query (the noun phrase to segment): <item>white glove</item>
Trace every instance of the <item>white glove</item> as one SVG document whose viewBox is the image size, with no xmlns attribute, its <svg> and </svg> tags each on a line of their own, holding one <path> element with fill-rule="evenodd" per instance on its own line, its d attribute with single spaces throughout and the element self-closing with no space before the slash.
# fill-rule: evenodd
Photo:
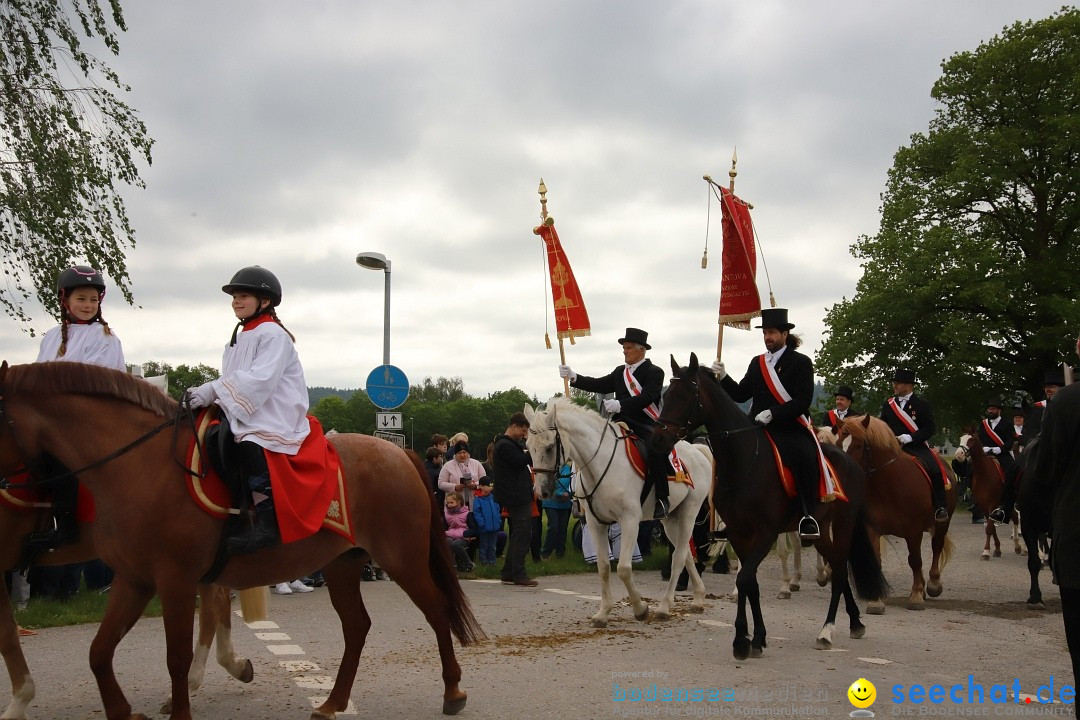
<svg viewBox="0 0 1080 720">
<path fill-rule="evenodd" d="M 577 375 L 569 366 L 565 365 L 559 365 L 559 372 L 561 378 L 567 379 L 571 382 L 573 382 L 577 379 Z"/>
<path fill-rule="evenodd" d="M 722 380 L 727 375 L 724 363 L 718 359 L 711 364 L 710 369 L 718 380 Z"/>
<path fill-rule="evenodd" d="M 905 445 L 910 443 L 914 440 L 911 435 L 906 433 L 897 436 L 897 440 L 899 441 L 901 445 Z"/>
<path fill-rule="evenodd" d="M 992 453 L 992 448 L 989 446 L 983 446 L 982 450 L 983 450 L 984 454 L 988 455 Z"/>
<path fill-rule="evenodd" d="M 189 408 L 196 409 L 206 407 L 212 404 L 216 398 L 216 394 L 211 383 L 206 383 L 202 385 L 194 388 L 190 388 L 187 392 Z"/>
<path fill-rule="evenodd" d="M 754 419 L 755 422 L 763 425 L 767 425 L 773 420 L 773 415 L 770 409 L 766 409 L 757 415 Z M 722 369 L 722 363 L 721 366 Z"/>
<path fill-rule="evenodd" d="M 616 399 L 606 399 L 603 404 L 606 412 L 613 414 L 620 412 L 621 408 L 621 402 Z"/>
<path fill-rule="evenodd" d="M 996 455 L 994 456 L 999 456 L 1001 453 L 1001 448 L 996 446 L 989 448 L 989 454 Z"/>
</svg>

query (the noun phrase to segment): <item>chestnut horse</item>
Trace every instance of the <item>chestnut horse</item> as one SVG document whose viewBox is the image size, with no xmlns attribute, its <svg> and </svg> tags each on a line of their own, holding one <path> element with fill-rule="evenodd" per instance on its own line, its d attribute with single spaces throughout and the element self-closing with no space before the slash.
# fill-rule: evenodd
<svg viewBox="0 0 1080 720">
<path fill-rule="evenodd" d="M 990 518 L 990 512 L 1000 506 L 1004 485 L 1004 478 L 1000 463 L 996 459 L 985 454 L 977 436 L 966 434 L 960 438 L 960 447 L 964 448 L 971 463 L 972 499 L 985 518 L 985 543 L 981 556 L 983 560 L 989 560 L 991 556 L 990 544 L 993 540 L 993 557 L 1001 557 L 1001 544 L 998 536 L 996 523 Z M 1022 554 L 1025 550 L 1020 543 L 1019 519 L 1014 510 L 1011 520 L 1014 549 L 1015 554 Z"/>
<path fill-rule="evenodd" d="M 188 674 L 188 688 L 193 692 L 200 686 L 212 642 L 217 639 L 217 661 L 234 677 L 246 683 L 253 679 L 253 668 L 250 660 L 237 656 L 231 642 L 231 606 L 228 589 L 207 585 L 199 585 L 199 630 L 193 663 Z M 6 585 L 0 582 L 0 652 L 7 668 L 12 688 L 12 697 L 0 718 L 22 720 L 36 693 L 36 685 L 30 673 L 19 639 L 18 629 Z M 10 571 L 17 566 L 27 536 L 52 521 L 52 512 L 49 507 L 36 503 L 13 501 L 13 505 L 0 501 L 0 567 Z M 34 562 L 39 565 L 56 565 L 87 561 L 95 557 L 90 524 L 83 524 L 80 529 L 79 541 L 40 555 Z M 22 507 L 14 507 L 16 502 Z"/>
<path fill-rule="evenodd" d="M 892 431 L 884 421 L 869 415 L 847 417 L 839 429 L 838 442 L 862 467 L 866 475 L 866 504 L 870 535 L 876 548 L 880 548 L 879 536 L 892 535 L 905 540 L 908 550 L 908 562 L 914 580 L 907 602 L 907 609 L 920 610 L 925 609 L 925 596 L 938 597 L 942 592 L 941 574 L 952 551 L 952 543 L 948 536 L 949 522 L 939 523 L 934 521 L 931 489 L 927 478 L 914 457 L 904 452 Z M 928 583 L 924 577 L 921 549 L 924 532 L 930 532 L 932 556 Z M 946 493 L 946 505 L 950 521 L 956 506 L 956 478 L 950 474 L 951 486 Z M 882 614 L 885 606 L 883 602 L 869 604 L 868 613 Z"/>
<path fill-rule="evenodd" d="M 201 510 L 190 498 L 182 458 L 194 431 L 179 419 L 177 403 L 144 382 L 117 371 L 76 363 L 46 363 L 8 367 L 0 365 L 0 474 L 21 465 L 34 466 L 46 452 L 74 471 L 95 498 L 93 537 L 98 554 L 116 571 L 106 611 L 90 649 L 90 660 L 108 720 L 144 720 L 131 707 L 115 677 L 112 660 L 118 644 L 155 594 L 161 598 L 172 699 L 171 720 L 191 720 L 187 675 L 192 659 L 191 637 L 197 584 L 214 563 L 225 522 Z M 338 452 L 355 543 L 326 528 L 308 538 L 229 559 L 214 582 L 228 588 L 257 587 L 293 579 L 322 566 L 333 605 L 341 621 L 345 648 L 333 690 L 310 718 L 328 720 L 346 708 L 370 623 L 361 595 L 361 575 L 365 564 L 372 558 L 400 585 L 435 630 L 442 664 L 443 713 L 455 714 L 467 703 L 451 635 L 465 645 L 483 636 L 456 576 L 445 540 L 443 524 L 418 457 L 370 436 L 339 434 L 329 439 Z"/>
<path fill-rule="evenodd" d="M 802 514 L 798 503 L 784 491 L 771 448 L 760 426 L 754 424 L 726 393 L 710 371 L 698 365 L 697 355 L 692 353 L 689 368 L 680 368 L 672 356 L 672 380 L 664 397 L 662 414 L 652 438 L 658 449 L 670 448 L 679 438 L 700 425 L 706 425 L 713 450 L 716 470 L 712 491 L 713 504 L 727 525 L 727 535 L 742 564 L 737 576 L 738 604 L 732 655 L 737 659 L 761 656 L 766 645 L 766 632 L 761 611 L 757 568 L 770 551 L 779 533 L 794 530 Z M 832 568 L 830 602 L 827 616 L 815 645 L 824 650 L 832 647 L 832 632 L 840 598 L 844 597 L 851 638 L 860 638 L 866 633 L 849 583 L 848 562 L 860 597 L 875 600 L 887 595 L 888 586 L 867 534 L 865 521 L 863 473 L 853 459 L 836 446 L 825 445 L 821 449 L 837 473 L 848 500 L 819 503 L 814 513 L 823 531 L 814 544 Z M 754 621 L 753 637 L 749 637 L 746 607 L 749 601 Z"/>
</svg>

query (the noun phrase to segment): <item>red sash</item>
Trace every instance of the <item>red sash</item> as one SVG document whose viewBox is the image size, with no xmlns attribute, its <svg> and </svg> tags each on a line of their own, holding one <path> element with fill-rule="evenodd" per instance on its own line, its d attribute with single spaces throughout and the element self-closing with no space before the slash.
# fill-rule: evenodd
<svg viewBox="0 0 1080 720">
<path fill-rule="evenodd" d="M 828 411 L 827 418 L 828 416 L 830 426 L 834 427 L 840 423 L 840 420 L 837 414 L 835 409 L 833 409 Z"/>
<path fill-rule="evenodd" d="M 988 419 L 982 419 L 982 425 L 984 430 L 991 440 L 993 442 L 999 447 L 1004 447 L 1005 443 L 996 433 L 989 423 Z"/>
<path fill-rule="evenodd" d="M 889 407 L 905 427 L 912 434 L 918 432 L 918 427 L 913 418 L 902 409 L 896 401 L 894 397 L 890 397 L 886 403 Z"/>
<path fill-rule="evenodd" d="M 623 379 L 626 386 L 631 395 L 640 396 L 642 391 L 641 387 L 630 371 L 629 366 L 624 366 Z M 678 458 L 674 447 L 668 457 L 677 478 L 681 479 L 686 477 L 685 470 L 681 462 Z M 650 405 L 644 408 L 644 412 L 655 421 L 658 420 L 660 415 L 659 410 L 655 403 L 651 403 Z M 628 448 L 633 444 L 627 443 Z"/>
</svg>

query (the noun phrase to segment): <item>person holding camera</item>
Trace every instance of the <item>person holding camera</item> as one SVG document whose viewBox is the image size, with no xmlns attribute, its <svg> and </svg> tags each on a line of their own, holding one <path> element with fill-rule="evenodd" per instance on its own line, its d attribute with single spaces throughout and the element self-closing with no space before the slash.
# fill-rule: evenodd
<svg viewBox="0 0 1080 720">
<path fill-rule="evenodd" d="M 548 528 L 541 554 L 541 558 L 546 560 L 554 553 L 559 559 L 565 555 L 566 543 L 566 538 L 572 503 L 572 479 L 573 471 L 571 462 L 567 462 L 561 467 L 556 476 L 554 488 L 550 497 L 542 499 L 542 506 L 548 522 Z"/>
<path fill-rule="evenodd" d="M 470 457 L 469 447 L 466 441 L 459 441 L 452 446 L 453 458 L 443 464 L 439 475 L 438 486 L 445 493 L 458 492 L 462 494 L 465 505 L 471 508 L 474 490 L 478 485 L 480 479 L 486 477 L 487 473 L 480 462 Z"/>
</svg>

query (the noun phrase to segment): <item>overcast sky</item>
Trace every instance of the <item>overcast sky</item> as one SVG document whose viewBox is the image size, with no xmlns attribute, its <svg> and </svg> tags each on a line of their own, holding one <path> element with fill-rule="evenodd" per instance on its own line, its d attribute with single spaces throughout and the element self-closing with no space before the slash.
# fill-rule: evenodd
<svg viewBox="0 0 1080 720">
<path fill-rule="evenodd" d="M 354 264 L 358 251 L 382 251 L 392 262 L 390 359 L 416 384 L 426 377 L 462 377 L 466 393 L 479 396 L 515 386 L 544 399 L 561 390 L 558 351 L 544 347 L 545 318 L 555 336 L 541 242 L 531 229 L 540 222 L 537 184 L 545 178 L 551 211 L 591 316 L 592 335 L 567 348 L 568 363 L 581 374 L 600 375 L 622 361 L 616 342 L 628 325 L 648 330 L 655 363 L 715 355 L 720 277 L 720 211 L 713 201 L 707 270 L 700 269 L 708 211 L 705 172 L 725 184 L 733 147 L 739 148 L 736 192 L 750 202 L 777 304 L 787 308 L 811 355 L 819 348 L 826 309 L 854 291 L 861 269 L 848 250 L 860 235 L 877 232 L 881 193 L 896 150 L 928 125 L 936 108 L 929 94 L 943 60 L 993 37 L 1015 21 L 1050 16 L 1061 0 L 942 0 L 905 2 L 673 1 L 306 2 L 265 0 L 159 2 L 124 0 L 129 31 L 121 36 L 121 56 L 107 60 L 133 88 L 126 100 L 140 112 L 156 142 L 144 190 L 123 190 L 138 239 L 127 260 L 138 307 L 126 307 L 118 292 L 107 296 L 104 313 L 123 341 L 128 362 L 206 363 L 217 368 L 235 320 L 221 286 L 242 266 L 258 264 L 275 271 L 285 289 L 279 316 L 294 334 L 309 384 L 356 389 L 382 360 L 384 276 Z M 724 359 L 736 376 L 762 347 L 760 331 L 725 331 Z M 33 362 L 38 344 L 6 317 L 0 324 L 5 359 Z M 769 285 L 759 262 L 759 288 L 767 305 Z M 36 308 L 37 326 L 47 330 L 52 321 Z"/>
</svg>

